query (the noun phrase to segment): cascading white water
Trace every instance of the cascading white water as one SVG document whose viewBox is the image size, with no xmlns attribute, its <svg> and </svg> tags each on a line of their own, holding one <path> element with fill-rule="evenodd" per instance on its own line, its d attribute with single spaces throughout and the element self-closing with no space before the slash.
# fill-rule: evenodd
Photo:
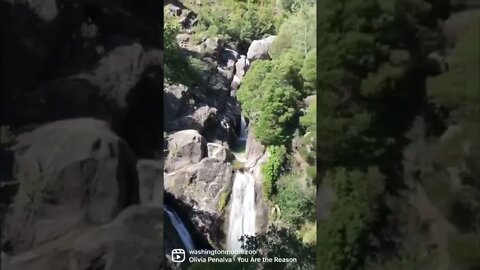
<svg viewBox="0 0 480 270">
<path fill-rule="evenodd" d="M 172 209 L 165 205 L 164 208 L 165 211 L 168 215 L 170 219 L 172 224 L 180 237 L 185 247 L 188 251 L 196 249 L 195 248 L 191 236 L 183 222 L 173 209 Z"/>
<path fill-rule="evenodd" d="M 255 197 L 255 179 L 250 173 L 237 171 L 235 176 L 231 198 L 231 205 L 229 217 L 229 227 L 227 237 L 227 244 L 230 250 L 241 250 L 241 243 L 238 239 L 244 235 L 255 235 L 256 231 L 256 220 Z"/>
<path fill-rule="evenodd" d="M 240 132 L 238 140 L 241 141 L 246 141 L 248 137 L 248 128 L 244 117 L 242 115 L 241 117 L 241 125 Z"/>
</svg>

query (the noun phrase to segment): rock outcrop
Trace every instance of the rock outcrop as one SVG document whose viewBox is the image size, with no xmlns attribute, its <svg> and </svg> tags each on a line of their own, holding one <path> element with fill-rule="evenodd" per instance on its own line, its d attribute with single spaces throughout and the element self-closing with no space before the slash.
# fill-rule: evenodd
<svg viewBox="0 0 480 270">
<path fill-rule="evenodd" d="M 226 147 L 220 144 L 213 143 L 209 143 L 207 144 L 208 152 L 208 157 L 215 158 L 219 159 L 225 162 L 229 162 L 234 161 L 235 157 L 230 150 Z"/>
<path fill-rule="evenodd" d="M 165 172 L 172 172 L 193 164 L 199 163 L 203 158 L 207 156 L 208 152 L 207 148 L 207 144 L 204 138 L 197 131 L 193 130 L 183 130 L 170 135 L 168 139 L 167 138 L 169 152 L 166 160 L 165 167 Z"/>
<path fill-rule="evenodd" d="M 91 230 L 79 237 L 73 244 L 72 250 L 69 261 L 71 269 L 86 270 L 92 269 L 113 270 L 154 270 L 161 269 L 163 264 L 163 211 L 161 207 L 143 206 L 133 206 L 126 209 L 111 223 Z"/>
<path fill-rule="evenodd" d="M 2 254 L 2 269 L 11 270 L 43 270 L 60 269 L 83 270 L 99 269 L 106 270 L 155 270 L 162 269 L 163 261 L 163 211 L 160 207 L 132 206 L 123 211 L 110 223 L 91 229 L 85 228 L 73 231 L 55 240 L 19 255 L 11 257 Z"/>
<path fill-rule="evenodd" d="M 154 205 L 159 207 L 163 205 L 164 198 L 163 193 L 163 171 L 164 167 L 161 161 L 153 160 L 149 160 L 143 159 L 138 161 L 137 166 L 139 186 L 139 198 L 140 204 L 147 205 Z"/>
<path fill-rule="evenodd" d="M 1 199 L 0 216 L 2 232 L 2 269 L 23 270 L 162 269 L 164 256 L 162 247 L 163 203 L 163 166 L 160 161 L 152 160 L 161 149 L 163 77 L 162 35 L 163 23 L 159 18 L 163 7 L 160 1 L 106 1 L 0 0 L 2 49 L 0 53 L 2 74 L 1 86 L 2 130 L 6 124 L 17 138 L 11 151 L 5 144 L 0 145 L 0 193 Z M 185 24 L 193 24 L 192 13 L 184 11 L 182 6 L 181 16 L 187 18 Z M 182 105 L 190 100 L 179 98 L 177 115 L 184 116 Z M 142 206 L 128 207 L 141 202 Z M 203 152 L 207 155 L 206 143 Z M 171 120 L 178 118 L 174 113 Z"/>
<path fill-rule="evenodd" d="M 247 54 L 247 58 L 251 61 L 262 59 L 270 59 L 271 57 L 270 53 L 270 49 L 276 37 L 277 36 L 269 36 L 269 37 L 259 40 L 254 40 L 251 44 L 248 50 Z"/>
<path fill-rule="evenodd" d="M 30 132 L 22 134 L 17 138 L 18 143 L 14 146 L 15 156 L 15 164 L 14 179 L 20 183 L 19 190 L 6 220 L 3 242 L 8 242 L 14 253 L 23 252 L 59 237 L 79 227 L 101 225 L 110 222 L 125 206 L 138 202 L 138 196 L 135 191 L 138 184 L 135 169 L 136 158 L 126 143 L 111 131 L 105 122 L 91 119 L 77 119 L 56 122 L 40 127 Z"/>
<path fill-rule="evenodd" d="M 173 195 L 175 199 L 183 202 L 187 217 L 193 224 L 197 232 L 207 237 L 209 244 L 218 248 L 224 240 L 224 235 L 222 235 L 223 218 L 221 212 L 221 206 L 222 194 L 230 192 L 232 185 L 234 172 L 231 164 L 216 158 L 204 158 L 201 162 L 166 175 L 165 178 L 165 191 Z"/>
</svg>

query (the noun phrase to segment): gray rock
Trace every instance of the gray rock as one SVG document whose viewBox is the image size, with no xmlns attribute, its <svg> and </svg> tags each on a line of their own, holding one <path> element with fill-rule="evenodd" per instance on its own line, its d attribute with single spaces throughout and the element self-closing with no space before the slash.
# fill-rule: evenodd
<svg viewBox="0 0 480 270">
<path fill-rule="evenodd" d="M 309 95 L 311 96 L 307 96 L 304 101 L 306 106 L 308 107 L 312 103 L 316 100 L 317 96 L 315 95 Z"/>
<path fill-rule="evenodd" d="M 208 133 L 209 129 L 215 126 L 217 121 L 217 109 L 209 106 L 203 106 L 195 110 L 194 114 L 184 116 L 177 119 L 171 123 L 171 130 L 180 130 L 191 129 L 196 130 L 200 133 L 205 134 L 203 133 Z"/>
<path fill-rule="evenodd" d="M 197 131 L 193 130 L 183 130 L 173 134 L 169 136 L 168 141 L 168 154 L 165 165 L 165 171 L 170 172 L 175 171 L 189 165 L 195 164 L 201 161 L 205 157 L 207 156 L 207 143 L 203 137 Z"/>
<path fill-rule="evenodd" d="M 199 163 L 188 167 L 165 176 L 165 191 L 172 194 L 174 198 L 186 204 L 187 218 L 193 223 L 196 229 L 200 234 L 205 235 L 209 243 L 213 246 L 219 248 L 224 240 L 224 236 L 222 228 L 224 224 L 219 202 L 223 193 L 231 193 L 234 172 L 231 164 L 216 158 L 205 158 Z"/>
<path fill-rule="evenodd" d="M 219 159 L 226 162 L 229 162 L 235 159 L 235 156 L 231 153 L 229 149 L 224 146 L 220 144 L 212 143 L 207 143 L 208 153 L 208 157 L 215 158 Z"/>
<path fill-rule="evenodd" d="M 139 199 L 141 204 L 153 204 L 160 207 L 163 205 L 163 166 L 161 162 L 156 160 L 139 160 L 137 164 L 137 169 L 139 177 Z"/>
<path fill-rule="evenodd" d="M 248 50 L 247 55 L 247 59 L 251 60 L 252 61 L 260 59 L 269 59 L 271 58 L 269 53 L 271 46 L 274 41 L 276 37 L 277 36 L 269 36 L 269 37 L 259 40 L 254 40 L 251 44 Z"/>
<path fill-rule="evenodd" d="M 118 47 L 101 60 L 96 68 L 92 72 L 76 75 L 75 78 L 85 79 L 100 89 L 100 95 L 105 96 L 108 100 L 112 100 L 122 108 L 126 107 L 127 103 L 126 98 L 130 91 L 140 80 L 142 74 L 147 67 L 151 65 L 161 65 L 161 51 L 155 51 L 146 52 L 140 44 L 135 43 L 128 46 L 122 46 Z"/>
<path fill-rule="evenodd" d="M 93 228 L 87 227 L 72 231 L 61 237 L 31 250 L 2 260 L 2 269 L 9 270 L 88 270 L 92 269 L 113 270 L 155 270 L 162 269 L 163 261 L 163 211 L 161 207 L 141 206 L 132 206 L 121 212 L 112 223 Z"/>
<path fill-rule="evenodd" d="M 164 7 L 168 12 L 169 15 L 174 16 L 180 16 L 182 14 L 182 10 L 181 8 L 177 6 L 172 4 L 169 4 Z"/>
<path fill-rule="evenodd" d="M 231 83 L 230 88 L 231 92 L 231 96 L 234 97 L 236 96 L 236 93 L 239 88 L 241 84 L 241 79 L 236 75 L 235 75 Z"/>
<path fill-rule="evenodd" d="M 49 270 L 53 269 L 64 270 L 72 270 L 69 266 L 69 257 L 71 253 L 72 243 L 80 236 L 88 230 L 88 228 L 83 228 L 81 229 L 71 231 L 67 234 L 47 243 L 25 252 L 11 256 L 2 257 L 2 270 Z"/>
<path fill-rule="evenodd" d="M 58 15 L 58 9 L 55 0 L 5 0 L 8 2 L 12 4 L 20 4 L 24 5 L 30 9 L 34 12 L 41 18 L 46 21 L 51 21 L 57 17 Z"/>
<path fill-rule="evenodd" d="M 128 187 L 138 186 L 135 170 L 135 157 L 127 145 L 111 131 L 105 122 L 92 119 L 74 119 L 55 122 L 42 126 L 31 132 L 20 134 L 14 147 L 15 159 L 14 179 L 20 183 L 19 190 L 4 223 L 4 242 L 10 242 L 15 253 L 24 251 L 61 236 L 81 226 L 104 224 L 112 220 L 124 206 L 135 201 L 136 191 Z"/>
<path fill-rule="evenodd" d="M 253 132 L 249 132 L 248 134 L 246 146 L 246 155 L 245 155 L 247 162 L 248 160 L 247 165 L 248 167 L 252 167 L 256 165 L 259 160 L 260 159 L 264 156 L 266 149 L 266 147 L 256 140 L 255 136 L 254 136 Z"/>
<path fill-rule="evenodd" d="M 163 99 L 164 107 L 164 111 L 169 113 L 164 113 L 164 122 L 167 123 L 175 119 L 182 112 L 186 110 L 185 106 L 187 105 L 190 98 L 190 94 L 187 87 L 181 84 L 172 85 L 166 84 L 164 86 L 164 101 Z"/>
<path fill-rule="evenodd" d="M 204 42 L 203 44 L 206 51 L 213 52 L 217 51 L 217 50 L 221 49 L 221 45 L 222 43 L 220 39 L 218 38 L 207 38 Z"/>
<path fill-rule="evenodd" d="M 181 33 L 176 36 L 176 42 L 182 47 L 186 47 L 188 43 L 189 43 L 191 39 L 191 35 L 187 33 Z"/>
<path fill-rule="evenodd" d="M 240 57 L 235 64 L 235 69 L 236 71 L 235 76 L 241 81 L 243 78 L 250 65 L 250 63 L 248 59 L 247 59 L 245 55 L 241 55 Z"/>
<path fill-rule="evenodd" d="M 69 261 L 71 270 L 88 270 L 92 269 L 113 270 L 155 270 L 162 269 L 163 261 L 163 210 L 159 207 L 133 206 L 126 209 L 111 223 L 91 230 L 74 241 Z"/>
</svg>

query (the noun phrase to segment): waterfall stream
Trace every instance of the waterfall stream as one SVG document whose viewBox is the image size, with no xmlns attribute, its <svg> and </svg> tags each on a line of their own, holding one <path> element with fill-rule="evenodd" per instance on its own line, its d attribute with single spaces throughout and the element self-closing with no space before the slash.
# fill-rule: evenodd
<svg viewBox="0 0 480 270">
<path fill-rule="evenodd" d="M 174 210 L 165 205 L 164 208 L 165 212 L 166 212 L 170 219 L 172 224 L 180 237 L 183 243 L 183 244 L 188 251 L 193 250 L 195 249 L 192 238 L 191 237 L 189 232 L 181 219 Z"/>
<path fill-rule="evenodd" d="M 244 235 L 255 235 L 256 231 L 256 220 L 255 197 L 255 179 L 250 173 L 238 171 L 235 176 L 231 198 L 231 205 L 229 219 L 229 226 L 227 238 L 227 243 L 230 250 L 241 250 L 241 243 L 238 239 Z"/>
<path fill-rule="evenodd" d="M 248 135 L 248 127 L 246 123 L 245 119 L 242 115 L 241 117 L 241 127 L 239 136 L 238 140 L 242 142 L 243 142 L 247 141 Z"/>
<path fill-rule="evenodd" d="M 246 171 L 237 171 L 235 175 L 231 196 L 231 202 L 227 238 L 227 245 L 230 250 L 241 250 L 241 243 L 238 239 L 244 235 L 255 235 L 256 231 L 256 219 L 255 196 L 255 180 L 252 174 Z M 241 127 L 238 139 L 239 143 L 246 143 L 248 135 L 248 128 L 244 117 L 242 115 L 241 120 Z M 239 154 L 237 158 L 242 157 Z"/>
</svg>

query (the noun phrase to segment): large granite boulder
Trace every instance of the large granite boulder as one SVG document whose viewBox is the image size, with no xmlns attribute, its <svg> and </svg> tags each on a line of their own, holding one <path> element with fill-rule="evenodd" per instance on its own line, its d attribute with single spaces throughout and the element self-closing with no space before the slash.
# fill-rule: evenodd
<svg viewBox="0 0 480 270">
<path fill-rule="evenodd" d="M 276 37 L 277 36 L 269 36 L 269 37 L 259 40 L 254 40 L 251 44 L 248 50 L 247 54 L 247 58 L 251 61 L 262 59 L 271 59 L 270 52 L 269 52 L 272 45 Z"/>
<path fill-rule="evenodd" d="M 195 109 L 193 113 L 180 117 L 174 120 L 170 125 L 170 129 L 175 131 L 180 130 L 192 129 L 197 131 L 202 134 L 207 133 L 211 131 L 213 127 L 215 127 L 218 120 L 217 112 L 219 111 L 216 108 L 205 105 Z"/>
<path fill-rule="evenodd" d="M 165 191 L 172 195 L 178 202 L 182 202 L 181 206 L 186 218 L 190 220 L 197 232 L 205 236 L 211 246 L 219 248 L 225 237 L 222 230 L 224 222 L 224 218 L 222 212 L 229 194 L 230 194 L 233 182 L 234 171 L 231 164 L 216 158 L 204 158 L 201 162 L 178 171 L 165 175 Z"/>
<path fill-rule="evenodd" d="M 137 189 L 138 185 L 135 169 L 136 158 L 125 142 L 112 132 L 105 122 L 92 119 L 75 119 L 55 122 L 42 126 L 30 132 L 20 134 L 17 138 L 17 144 L 13 147 L 15 159 L 14 179 L 19 182 L 19 189 L 5 221 L 3 243 L 8 243 L 14 253 L 22 252 L 59 237 L 80 227 L 105 224 L 111 221 L 125 206 L 138 201 Z"/>
<path fill-rule="evenodd" d="M 112 223 L 91 230 L 75 240 L 70 255 L 70 270 L 88 270 L 92 269 L 113 270 L 155 270 L 162 269 L 163 261 L 163 211 L 161 207 L 145 206 L 132 206 L 124 210 Z"/>
<path fill-rule="evenodd" d="M 167 140 L 168 146 L 168 155 L 165 164 L 165 172 L 172 172 L 190 165 L 200 162 L 203 158 L 207 156 L 207 143 L 203 137 L 197 131 L 193 130 L 183 130 L 170 135 Z"/>
<path fill-rule="evenodd" d="M 149 160 L 143 159 L 138 161 L 137 166 L 138 175 L 139 183 L 139 199 L 141 204 L 147 205 L 152 204 L 159 207 L 163 205 L 164 198 L 163 193 L 163 165 L 161 161 L 155 160 Z"/>
<path fill-rule="evenodd" d="M 208 155 L 208 157 L 215 158 L 219 159 L 226 162 L 230 162 L 234 160 L 236 158 L 233 154 L 228 148 L 223 145 L 215 143 L 207 143 Z"/>
<path fill-rule="evenodd" d="M 87 227 L 72 231 L 57 239 L 26 252 L 13 256 L 9 256 L 2 253 L 2 270 L 89 270 L 93 269 L 106 270 L 155 270 L 162 269 L 163 263 L 163 211 L 161 207 L 143 206 L 132 206 L 123 211 L 110 223 L 93 228 Z"/>
</svg>

